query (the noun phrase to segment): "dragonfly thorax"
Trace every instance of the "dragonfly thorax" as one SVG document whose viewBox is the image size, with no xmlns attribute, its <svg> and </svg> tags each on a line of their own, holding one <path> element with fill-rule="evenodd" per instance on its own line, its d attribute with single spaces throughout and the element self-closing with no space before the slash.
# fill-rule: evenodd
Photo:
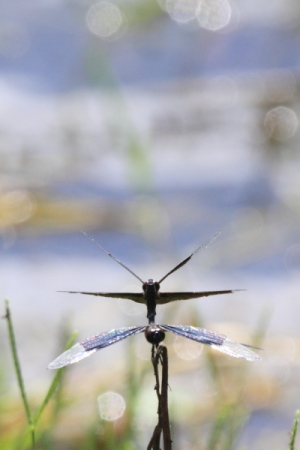
<svg viewBox="0 0 300 450">
<path fill-rule="evenodd" d="M 165 339 L 165 333 L 160 327 L 156 325 L 151 324 L 147 326 L 145 330 L 145 336 L 148 342 L 157 346 L 160 343 Z"/>
<path fill-rule="evenodd" d="M 149 279 L 148 282 L 144 283 L 143 286 L 144 296 L 145 302 L 147 306 L 147 317 L 149 321 L 149 325 L 150 324 L 155 322 L 156 308 L 156 304 L 158 299 L 160 286 L 158 282 L 154 282 L 153 279 Z"/>
</svg>

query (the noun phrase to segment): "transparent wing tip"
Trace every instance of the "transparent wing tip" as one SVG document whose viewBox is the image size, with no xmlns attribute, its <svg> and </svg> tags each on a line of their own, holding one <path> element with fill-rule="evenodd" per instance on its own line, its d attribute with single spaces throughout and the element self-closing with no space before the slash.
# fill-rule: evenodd
<svg viewBox="0 0 300 450">
<path fill-rule="evenodd" d="M 228 338 L 226 338 L 221 346 L 213 344 L 210 346 L 218 350 L 234 357 L 241 358 L 250 361 L 260 361 L 262 358 L 256 353 L 249 348 L 249 346 L 246 346 L 242 344 L 237 343 Z"/>
<path fill-rule="evenodd" d="M 94 349 L 86 351 L 82 344 L 78 343 L 77 343 L 68 350 L 63 353 L 60 355 L 48 365 L 48 369 L 58 369 L 63 367 L 77 362 L 84 358 L 89 356 L 97 350 L 95 349 Z"/>
</svg>

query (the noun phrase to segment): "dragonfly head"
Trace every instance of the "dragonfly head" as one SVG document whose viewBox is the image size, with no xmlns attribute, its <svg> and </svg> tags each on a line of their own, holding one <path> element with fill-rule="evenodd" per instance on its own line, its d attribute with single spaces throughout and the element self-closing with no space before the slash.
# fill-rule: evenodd
<svg viewBox="0 0 300 450">
<path fill-rule="evenodd" d="M 145 330 L 145 336 L 148 342 L 155 345 L 156 346 L 165 339 L 165 332 L 158 326 L 154 324 L 151 324 L 147 326 Z"/>
<path fill-rule="evenodd" d="M 160 286 L 158 282 L 154 282 L 154 280 L 152 279 L 148 279 L 148 281 L 143 284 L 143 291 L 146 292 L 148 287 L 148 291 L 150 290 L 152 291 L 154 287 L 154 290 L 156 292 L 158 292 L 160 288 Z"/>
</svg>

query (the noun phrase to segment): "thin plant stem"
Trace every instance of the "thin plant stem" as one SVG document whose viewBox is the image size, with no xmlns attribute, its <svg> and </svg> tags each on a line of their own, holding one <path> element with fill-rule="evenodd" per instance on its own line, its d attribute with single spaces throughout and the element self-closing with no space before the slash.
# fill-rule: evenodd
<svg viewBox="0 0 300 450">
<path fill-rule="evenodd" d="M 295 416 L 294 420 L 293 425 L 290 436 L 289 449 L 290 450 L 294 450 L 295 448 L 295 443 L 298 427 L 300 419 L 300 410 L 298 410 L 295 412 Z"/>
<path fill-rule="evenodd" d="M 222 434 L 227 423 L 230 412 L 230 408 L 226 406 L 223 406 L 219 411 L 218 413 L 217 411 L 215 422 L 211 431 L 210 438 L 207 445 L 207 450 L 214 450 L 219 446 L 219 442 Z"/>
<path fill-rule="evenodd" d="M 9 339 L 12 355 L 18 383 L 27 419 L 29 432 L 31 437 L 31 446 L 32 450 L 36 449 L 36 426 L 44 410 L 55 392 L 56 391 L 63 373 L 63 368 L 57 371 L 53 379 L 42 403 L 34 417 L 31 411 L 26 393 L 19 359 L 17 351 L 17 347 L 11 314 L 8 300 L 5 300 L 5 314 L 4 318 L 7 319 Z M 78 332 L 74 332 L 66 345 L 65 351 L 73 345 Z M 25 437 L 21 437 L 22 442 Z"/>
<path fill-rule="evenodd" d="M 51 398 L 55 392 L 58 386 L 63 373 L 64 368 L 60 368 L 56 373 L 49 388 L 43 401 L 40 407 L 34 417 L 33 422 L 35 426 L 38 422 L 43 412 Z M 73 332 L 72 336 L 71 336 L 66 345 L 65 350 L 68 350 L 74 343 L 76 339 L 78 333 L 77 332 Z"/>
<path fill-rule="evenodd" d="M 35 429 L 26 393 L 20 364 L 17 352 L 17 349 L 11 314 L 9 306 L 9 302 L 6 298 L 5 303 L 5 314 L 4 319 L 5 317 L 7 321 L 8 327 L 9 340 L 15 369 L 18 383 L 28 423 L 30 431 L 31 439 L 31 445 L 32 449 L 35 449 Z"/>
</svg>

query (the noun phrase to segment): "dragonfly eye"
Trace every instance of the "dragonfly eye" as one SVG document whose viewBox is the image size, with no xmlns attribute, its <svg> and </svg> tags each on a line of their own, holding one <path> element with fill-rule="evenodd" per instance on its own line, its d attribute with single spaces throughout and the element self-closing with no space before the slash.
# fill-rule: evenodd
<svg viewBox="0 0 300 450">
<path fill-rule="evenodd" d="M 144 292 L 146 292 L 146 288 L 148 283 L 146 282 L 142 284 L 144 285 L 142 287 Z"/>
<path fill-rule="evenodd" d="M 154 283 L 156 292 L 158 292 L 160 289 L 160 284 L 157 282 Z"/>
<path fill-rule="evenodd" d="M 145 331 L 145 336 L 148 342 L 152 344 L 157 345 L 165 339 L 165 332 L 157 327 L 153 328 L 149 327 L 147 327 Z"/>
</svg>

